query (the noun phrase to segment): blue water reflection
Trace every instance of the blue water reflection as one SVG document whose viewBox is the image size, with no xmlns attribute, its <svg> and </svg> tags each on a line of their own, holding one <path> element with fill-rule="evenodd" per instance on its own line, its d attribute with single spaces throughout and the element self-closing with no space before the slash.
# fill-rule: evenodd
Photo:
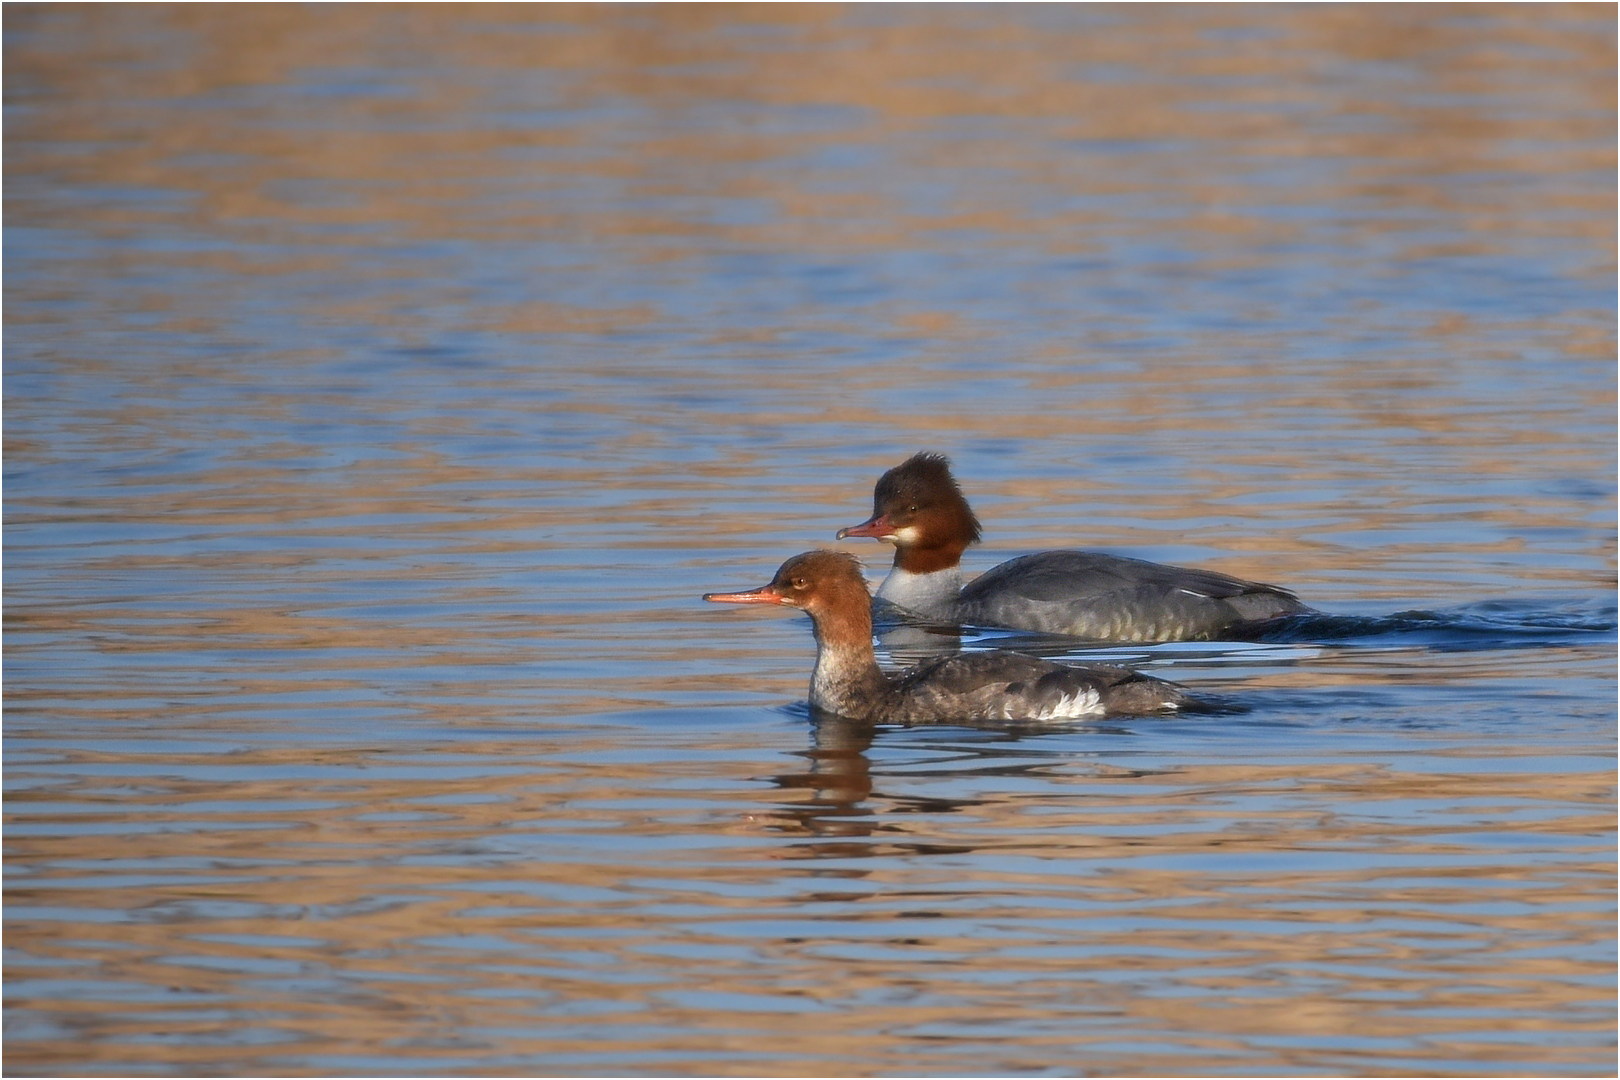
<svg viewBox="0 0 1620 1080">
<path fill-rule="evenodd" d="M 1614 21 L 1599 7 L 768 7 L 268 7 L 8 7 L 6 49 L 5 583 L 6 1021 L 8 1072 L 780 1073 L 1604 1073 L 1613 1070 L 1615 602 Z M 813 720 L 804 704 L 812 647 L 804 620 L 705 607 L 702 592 L 752 581 L 868 512 L 875 477 L 919 448 L 948 452 L 986 528 L 969 574 L 1030 550 L 1080 546 L 1278 581 L 1322 611 L 1255 641 L 1116 647 L 971 631 L 965 643 L 1138 664 L 1218 703 L 1210 712 L 1048 729 L 872 729 Z M 850 543 L 876 579 L 889 552 Z"/>
</svg>

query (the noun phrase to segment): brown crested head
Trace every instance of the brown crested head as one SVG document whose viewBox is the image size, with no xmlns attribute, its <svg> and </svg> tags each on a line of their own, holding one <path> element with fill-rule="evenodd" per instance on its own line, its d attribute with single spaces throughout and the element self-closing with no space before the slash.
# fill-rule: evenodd
<svg viewBox="0 0 1620 1080">
<path fill-rule="evenodd" d="M 835 537 L 868 536 L 897 546 L 897 565 L 918 559 L 950 566 L 965 548 L 980 539 L 980 525 L 950 471 L 949 460 L 940 454 L 921 452 L 883 474 L 874 488 L 874 513 L 866 522 L 839 530 Z"/>
<path fill-rule="evenodd" d="M 783 603 L 805 610 L 818 609 L 837 602 L 837 598 L 858 596 L 863 607 L 869 604 L 870 596 L 859 559 L 849 553 L 829 550 L 817 550 L 800 554 L 786 561 L 779 569 L 768 587 L 783 597 Z"/>
<path fill-rule="evenodd" d="M 887 518 L 894 526 L 897 534 L 911 526 L 911 546 L 926 547 L 956 545 L 963 548 L 981 539 L 980 525 L 950 470 L 949 460 L 941 454 L 921 452 L 888 471 L 879 480 L 874 491 L 875 514 Z"/>
<path fill-rule="evenodd" d="M 848 553 L 828 550 L 817 550 L 796 555 L 782 564 L 769 584 L 748 593 L 706 593 L 703 599 L 715 602 L 777 604 L 816 613 L 842 605 L 857 608 L 863 614 L 869 610 L 870 596 L 860 561 Z"/>
</svg>

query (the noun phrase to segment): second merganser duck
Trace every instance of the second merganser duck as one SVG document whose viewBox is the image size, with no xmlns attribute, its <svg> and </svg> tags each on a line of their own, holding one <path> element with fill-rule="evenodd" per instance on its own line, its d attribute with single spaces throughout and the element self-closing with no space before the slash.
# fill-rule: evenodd
<svg viewBox="0 0 1620 1080">
<path fill-rule="evenodd" d="M 803 553 L 784 562 L 768 585 L 746 592 L 704 594 L 710 602 L 781 605 L 805 611 L 811 617 L 818 651 L 808 699 L 813 708 L 868 723 L 914 724 L 959 721 L 1050 721 L 1173 710 L 1190 699 L 1179 686 L 1126 669 L 1099 665 L 1069 666 L 1010 651 L 956 653 L 889 676 L 878 667 L 873 646 L 870 594 L 859 561 L 848 553 L 822 550 Z"/>
<path fill-rule="evenodd" d="M 980 526 L 942 456 L 924 452 L 887 471 L 874 487 L 874 515 L 863 524 L 839 530 L 836 538 L 872 537 L 896 546 L 893 566 L 876 596 L 931 621 L 1071 635 L 1099 641 L 1155 642 L 1212 639 L 1246 626 L 1313 611 L 1288 590 L 1214 572 L 1078 550 L 1047 551 L 1016 558 L 995 567 L 963 587 L 959 560 L 967 547 L 980 539 Z"/>
</svg>

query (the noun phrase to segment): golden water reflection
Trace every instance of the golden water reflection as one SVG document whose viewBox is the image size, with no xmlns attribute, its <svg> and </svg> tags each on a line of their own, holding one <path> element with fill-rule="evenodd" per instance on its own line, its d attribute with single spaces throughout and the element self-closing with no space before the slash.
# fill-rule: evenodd
<svg viewBox="0 0 1620 1080">
<path fill-rule="evenodd" d="M 1537 1040 L 1533 1053 L 1502 1039 L 1504 1010 L 1573 1036 L 1611 1029 L 1613 771 L 1591 765 L 1557 776 L 1465 755 L 1451 761 L 1199 762 L 1135 771 L 1059 736 L 1013 741 L 988 733 L 827 731 L 798 751 L 784 728 L 771 751 L 756 742 L 587 728 L 572 737 L 316 752 L 245 747 L 219 756 L 80 751 L 22 771 L 41 782 L 7 800 L 9 989 L 30 1001 L 29 1035 L 7 1049 L 11 1071 L 50 1071 L 64 1044 L 38 1040 L 43 1025 L 72 1040 L 77 1068 L 163 1066 L 200 1071 L 596 1071 L 633 1058 L 648 1072 L 687 1074 L 1015 1071 L 1059 1055 L 1100 1072 L 1183 1073 L 1212 1069 L 1458 1072 L 1470 1061 L 1533 1061 L 1539 1071 L 1582 1068 L 1581 1040 Z"/>
<path fill-rule="evenodd" d="M 1591 5 L 1024 6 L 662 5 L 36 5 L 6 7 L 5 997 L 7 1072 L 682 1074 L 1604 1073 L 1614 1068 L 1614 12 Z M 1280 582 L 1332 615 L 1440 611 L 1428 628 L 1132 652 L 1127 658 L 1231 706 L 1209 715 L 1049 732 L 843 730 L 802 711 L 812 646 L 802 621 L 706 609 L 701 592 L 750 582 L 864 514 L 878 474 L 922 448 L 950 453 L 987 530 L 969 573 L 1029 549 L 1084 545 Z"/>
</svg>

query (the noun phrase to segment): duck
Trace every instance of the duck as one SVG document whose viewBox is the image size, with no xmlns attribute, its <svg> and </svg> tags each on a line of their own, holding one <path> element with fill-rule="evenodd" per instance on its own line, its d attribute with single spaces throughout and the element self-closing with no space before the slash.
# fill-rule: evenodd
<svg viewBox="0 0 1620 1080">
<path fill-rule="evenodd" d="M 1007 650 L 960 652 L 936 658 L 892 675 L 881 670 L 874 650 L 871 596 L 860 560 L 846 551 L 816 550 L 796 555 L 782 564 L 768 584 L 750 591 L 705 593 L 705 602 L 776 605 L 804 611 L 811 619 L 817 650 L 808 699 L 814 710 L 872 724 L 912 725 L 953 722 L 1059 722 L 1124 714 L 1137 715 L 1176 710 L 1193 700 L 1181 686 L 1122 667 L 1106 665 L 1069 665 Z"/>
<path fill-rule="evenodd" d="M 1068 549 L 1038 552 L 1003 562 L 963 586 L 961 558 L 967 548 L 981 539 L 981 527 L 943 455 L 923 451 L 885 472 L 874 487 L 874 514 L 863 523 L 838 530 L 835 538 L 869 537 L 895 546 L 893 565 L 877 591 L 877 598 L 927 622 L 1066 635 L 1097 641 L 1138 643 L 1228 639 L 1247 636 L 1264 624 L 1290 616 L 1315 613 L 1290 590 L 1213 571 L 1175 566 L 1115 555 Z"/>
</svg>

